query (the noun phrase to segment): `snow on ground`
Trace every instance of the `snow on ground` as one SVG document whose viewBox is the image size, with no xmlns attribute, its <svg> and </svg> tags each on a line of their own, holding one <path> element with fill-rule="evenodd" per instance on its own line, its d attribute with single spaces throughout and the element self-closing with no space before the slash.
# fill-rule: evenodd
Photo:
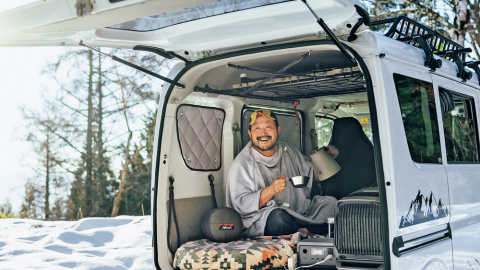
<svg viewBox="0 0 480 270">
<path fill-rule="evenodd" d="M 115 218 L 85 218 L 78 221 L 43 221 L 24 219 L 0 219 L 0 269 L 4 270 L 11 269 L 67 269 L 71 268 L 83 270 L 99 270 L 154 269 L 152 257 L 152 232 L 150 216 L 120 216 Z"/>
</svg>

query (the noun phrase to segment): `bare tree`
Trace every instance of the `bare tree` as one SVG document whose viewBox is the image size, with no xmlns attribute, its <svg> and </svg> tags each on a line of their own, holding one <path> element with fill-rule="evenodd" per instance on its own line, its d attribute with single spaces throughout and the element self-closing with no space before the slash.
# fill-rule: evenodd
<svg viewBox="0 0 480 270">
<path fill-rule="evenodd" d="M 111 215 L 115 197 L 119 203 L 126 188 L 128 170 L 124 170 L 139 154 L 130 153 L 132 142 L 137 142 L 139 137 L 134 134 L 140 129 L 131 127 L 138 113 L 149 113 L 154 106 L 148 105 L 155 102 L 159 96 L 159 91 L 153 88 L 155 84 L 152 77 L 129 67 L 122 65 L 89 50 L 70 51 L 60 57 L 58 61 L 49 65 L 44 73 L 49 75 L 58 86 L 59 90 L 55 96 L 57 108 L 67 114 L 75 115 L 79 134 L 83 134 L 82 138 L 70 142 L 70 147 L 75 148 L 82 158 L 77 161 L 76 169 L 69 170 L 75 177 L 70 192 L 68 204 L 68 215 L 70 219 L 75 219 L 81 207 L 84 216 L 102 216 Z M 153 55 L 135 51 L 116 50 L 112 52 L 125 59 L 155 72 L 160 72 L 164 67 L 163 59 Z M 119 157 L 124 155 L 120 177 L 120 182 L 113 181 L 115 175 L 110 164 Z M 128 136 L 126 141 L 121 139 L 124 135 Z M 138 151 L 140 153 L 144 147 L 139 147 Z"/>
<path fill-rule="evenodd" d="M 116 76 L 111 80 L 115 80 L 120 87 L 121 97 L 121 101 L 123 108 L 121 109 L 128 133 L 123 164 L 123 168 L 121 172 L 119 186 L 116 192 L 111 215 L 113 217 L 117 216 L 120 209 L 120 204 L 125 193 L 127 191 L 133 187 L 133 185 L 126 187 L 128 180 L 129 165 L 136 162 L 145 146 L 136 147 L 132 156 L 130 155 L 131 149 L 130 151 L 134 131 L 130 128 L 129 115 L 134 107 L 149 101 L 155 101 L 159 95 L 152 91 L 150 78 L 146 77 L 142 84 L 138 82 L 142 81 L 137 78 L 140 76 L 146 76 L 143 74 L 139 74 L 138 72 L 122 73 L 119 72 L 120 67 L 116 67 L 114 72 Z M 158 63 L 158 60 L 154 58 L 146 58 L 138 59 L 137 55 L 127 53 L 125 56 L 129 58 L 132 61 L 136 61 L 145 66 L 149 64 L 160 64 L 156 67 L 149 67 L 158 69 L 162 66 L 162 62 Z"/>
<path fill-rule="evenodd" d="M 44 110 L 40 112 L 34 111 L 24 106 L 21 109 L 23 116 L 27 123 L 25 127 L 27 130 L 24 139 L 31 143 L 33 151 L 37 157 L 38 164 L 31 164 L 31 169 L 35 172 L 36 176 L 31 181 L 42 179 L 44 184 L 41 187 L 42 196 L 44 200 L 43 213 L 46 220 L 51 219 L 51 209 L 50 204 L 52 189 L 51 184 L 55 182 L 54 190 L 62 186 L 58 183 L 63 183 L 61 175 L 65 170 L 57 170 L 65 166 L 69 158 L 64 155 L 64 149 L 68 147 L 69 139 L 75 131 L 72 132 L 72 127 L 68 120 L 58 115 L 56 109 L 47 103 Z M 29 209 L 32 205 L 31 201 L 36 198 L 39 188 L 32 183 L 27 182 L 26 189 L 27 194 L 25 199 Z"/>
</svg>

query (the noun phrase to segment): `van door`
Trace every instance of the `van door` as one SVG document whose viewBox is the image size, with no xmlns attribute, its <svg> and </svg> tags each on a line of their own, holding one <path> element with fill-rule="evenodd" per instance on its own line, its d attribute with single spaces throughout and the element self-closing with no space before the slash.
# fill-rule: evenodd
<svg viewBox="0 0 480 270">
<path fill-rule="evenodd" d="M 480 170 L 478 136 L 478 110 L 479 106 L 478 95 L 478 90 L 459 82 L 434 75 L 434 84 L 437 91 L 448 91 L 452 93 L 455 106 L 452 111 L 442 113 L 440 122 L 443 126 L 440 130 L 442 145 L 445 150 L 442 157 L 443 163 L 446 169 L 448 178 L 450 195 L 451 228 L 453 241 L 453 259 L 455 269 L 478 269 L 480 265 L 480 197 L 478 193 L 480 189 Z"/>
<path fill-rule="evenodd" d="M 78 46 L 80 41 L 90 47 L 134 48 L 139 45 L 152 47 L 174 52 L 184 58 L 193 59 L 249 48 L 301 40 L 315 40 L 325 37 L 325 33 L 307 7 L 302 1 L 283 0 L 254 0 L 248 1 L 226 0 L 126 0 L 119 1 L 107 0 L 84 1 L 63 0 L 51 0 L 37 2 L 0 13 L 0 46 Z M 359 0 L 310 0 L 309 4 L 325 22 L 335 35 L 348 35 L 351 31 L 359 32 L 369 28 L 361 18 L 369 18 L 366 9 Z"/>
<path fill-rule="evenodd" d="M 453 269 L 451 239 L 445 236 L 449 220 L 449 202 L 448 185 L 446 172 L 441 162 L 441 145 L 437 115 L 437 106 L 438 94 L 434 89 L 431 76 L 427 68 L 392 58 L 385 58 L 381 61 L 385 84 L 386 119 L 390 143 L 387 149 L 382 149 L 390 159 L 383 164 L 390 163 L 391 169 L 386 169 L 386 183 L 387 200 L 389 204 L 389 213 L 394 213 L 395 219 L 390 215 L 389 222 L 392 250 L 392 269 Z M 437 244 L 431 246 L 432 241 Z"/>
</svg>

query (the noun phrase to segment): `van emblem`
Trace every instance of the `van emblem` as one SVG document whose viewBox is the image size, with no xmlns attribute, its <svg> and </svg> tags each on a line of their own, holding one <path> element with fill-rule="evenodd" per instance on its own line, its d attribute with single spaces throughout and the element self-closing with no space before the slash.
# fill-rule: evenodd
<svg viewBox="0 0 480 270">
<path fill-rule="evenodd" d="M 426 196 L 422 195 L 420 189 L 415 199 L 411 202 L 409 210 L 406 216 L 402 216 L 399 228 L 403 228 L 414 225 L 437 219 L 447 217 L 449 213 L 448 207 L 443 205 L 441 199 L 437 201 L 432 191 L 430 196 Z"/>
<path fill-rule="evenodd" d="M 219 230 L 234 230 L 234 225 L 233 223 L 231 224 L 219 224 Z"/>
</svg>

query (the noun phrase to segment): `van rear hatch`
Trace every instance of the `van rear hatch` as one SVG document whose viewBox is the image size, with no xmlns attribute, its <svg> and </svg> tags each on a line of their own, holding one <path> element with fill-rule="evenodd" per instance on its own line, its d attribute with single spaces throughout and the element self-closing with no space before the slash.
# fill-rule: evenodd
<svg viewBox="0 0 480 270">
<path fill-rule="evenodd" d="M 133 48 L 138 45 L 151 46 L 174 52 L 190 59 L 196 59 L 211 55 L 248 48 L 300 40 L 311 40 L 325 37 L 325 33 L 318 25 L 315 18 L 301 0 L 247 0 L 243 1 L 227 0 L 216 1 L 212 0 L 85 0 L 51 0 L 37 2 L 0 13 L 0 46 L 77 46 L 81 40 L 90 47 Z M 309 3 L 315 11 L 326 23 L 335 35 L 348 35 L 362 16 L 356 11 L 364 8 L 359 0 L 310 0 Z M 363 23 L 355 32 L 368 29 Z"/>
</svg>

